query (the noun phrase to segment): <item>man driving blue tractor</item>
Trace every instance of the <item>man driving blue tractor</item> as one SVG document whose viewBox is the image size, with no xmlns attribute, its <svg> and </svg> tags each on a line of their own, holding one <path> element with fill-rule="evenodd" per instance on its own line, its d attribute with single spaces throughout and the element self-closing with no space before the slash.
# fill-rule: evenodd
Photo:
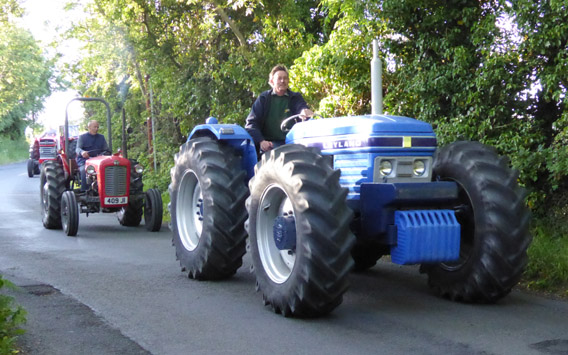
<svg viewBox="0 0 568 355">
<path fill-rule="evenodd" d="M 269 83 L 272 89 L 262 92 L 253 105 L 251 111 L 246 120 L 246 124 L 245 128 L 252 137 L 258 150 L 265 152 L 284 144 L 286 134 L 280 128 L 281 122 L 289 116 L 298 115 L 306 117 L 310 117 L 314 114 L 300 93 L 289 90 L 289 75 L 287 69 L 284 65 L 278 64 L 271 71 L 269 75 Z"/>
</svg>

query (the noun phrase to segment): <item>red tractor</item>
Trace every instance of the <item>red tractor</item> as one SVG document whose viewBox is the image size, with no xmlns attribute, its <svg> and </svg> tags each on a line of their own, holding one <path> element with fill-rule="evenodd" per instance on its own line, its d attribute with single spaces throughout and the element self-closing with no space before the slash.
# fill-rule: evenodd
<svg viewBox="0 0 568 355">
<path fill-rule="evenodd" d="M 53 129 L 44 132 L 40 137 L 36 137 L 31 145 L 29 150 L 30 156 L 27 163 L 27 171 L 30 178 L 36 175 L 40 174 L 42 163 L 48 160 L 57 160 L 57 152 L 62 149 L 64 138 L 64 126 L 59 126 L 59 134 Z M 68 126 L 69 130 L 69 141 L 76 145 L 76 141 L 78 138 L 79 128 L 76 124 L 72 126 Z"/>
<path fill-rule="evenodd" d="M 109 105 L 103 98 L 81 98 L 72 99 L 67 106 L 74 101 L 95 101 L 103 103 L 106 107 L 107 115 L 108 141 L 109 151 L 100 156 L 90 158 L 86 161 L 85 166 L 88 187 L 87 191 L 81 191 L 81 176 L 75 159 L 76 155 L 75 151 L 78 140 L 70 138 L 67 109 L 66 113 L 64 135 L 61 147 L 55 159 L 43 162 L 40 177 L 40 192 L 42 207 L 42 219 L 44 227 L 48 229 L 57 229 L 62 228 L 68 236 L 76 236 L 78 229 L 80 212 L 87 214 L 100 212 L 107 213 L 116 213 L 120 224 L 126 226 L 139 226 L 143 215 L 146 229 L 150 231 L 159 231 L 161 227 L 163 210 L 161 194 L 157 189 L 149 189 L 144 194 L 142 179 L 143 167 L 134 160 L 127 158 L 125 141 L 124 118 L 123 119 L 123 148 L 116 153 L 112 154 L 111 118 Z"/>
</svg>

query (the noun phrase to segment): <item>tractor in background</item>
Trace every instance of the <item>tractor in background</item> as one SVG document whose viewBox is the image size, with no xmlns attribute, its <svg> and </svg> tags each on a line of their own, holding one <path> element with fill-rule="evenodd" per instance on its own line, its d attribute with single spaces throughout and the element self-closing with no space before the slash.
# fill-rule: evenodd
<svg viewBox="0 0 568 355">
<path fill-rule="evenodd" d="M 53 129 L 46 131 L 40 136 L 35 138 L 29 149 L 30 157 L 27 162 L 27 171 L 30 178 L 36 175 L 40 174 L 41 166 L 46 160 L 55 160 L 57 157 L 57 152 L 62 149 L 64 137 L 64 126 L 59 126 L 59 134 Z M 69 140 L 71 145 L 75 144 L 79 134 L 79 128 L 77 125 L 69 126 Z"/>
<path fill-rule="evenodd" d="M 160 231 L 163 211 L 161 193 L 156 189 L 149 189 L 144 193 L 142 179 L 143 167 L 134 160 L 127 158 L 125 124 L 123 115 L 123 149 L 112 154 L 112 137 L 110 107 L 104 99 L 80 97 L 70 101 L 67 107 L 74 101 L 101 102 L 106 106 L 109 150 L 102 155 L 90 158 L 86 161 L 85 165 L 88 187 L 86 191 L 80 191 L 81 179 L 79 170 L 75 159 L 77 140 L 71 137 L 67 111 L 65 119 L 64 134 L 61 148 L 54 159 L 45 161 L 42 166 L 40 180 L 41 213 L 44 227 L 48 229 L 63 229 L 67 236 L 77 236 L 80 214 L 101 213 L 116 213 L 120 224 L 126 226 L 139 226 L 143 215 L 146 229 L 150 231 Z"/>
</svg>

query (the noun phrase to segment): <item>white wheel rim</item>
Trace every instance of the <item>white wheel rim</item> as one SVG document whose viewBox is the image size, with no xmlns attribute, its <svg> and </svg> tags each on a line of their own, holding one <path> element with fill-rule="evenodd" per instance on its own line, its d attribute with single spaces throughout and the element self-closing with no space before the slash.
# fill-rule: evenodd
<svg viewBox="0 0 568 355">
<path fill-rule="evenodd" d="M 49 201 L 48 194 L 48 185 L 47 181 L 46 181 L 43 186 L 43 194 L 42 199 L 44 212 L 45 211 L 47 212 L 49 208 L 48 201 Z"/>
<path fill-rule="evenodd" d="M 176 220 L 179 236 L 183 245 L 186 249 L 191 251 L 197 248 L 201 236 L 203 225 L 203 197 L 199 182 L 196 175 L 191 169 L 186 170 L 181 179 L 176 204 Z"/>
<path fill-rule="evenodd" d="M 276 245 L 274 238 L 273 226 L 276 217 L 288 215 L 294 215 L 292 203 L 288 196 L 281 186 L 273 184 L 266 188 L 261 197 L 257 214 L 256 225 L 257 243 L 260 259 L 264 269 L 269 278 L 274 282 L 278 284 L 284 283 L 289 277 L 294 267 L 296 258 L 296 254 L 295 250 L 279 250 Z"/>
</svg>

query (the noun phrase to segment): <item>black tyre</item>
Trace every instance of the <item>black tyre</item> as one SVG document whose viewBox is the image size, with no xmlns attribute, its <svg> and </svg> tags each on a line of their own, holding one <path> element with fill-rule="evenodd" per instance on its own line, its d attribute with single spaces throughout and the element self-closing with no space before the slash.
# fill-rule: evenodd
<svg viewBox="0 0 568 355">
<path fill-rule="evenodd" d="M 42 216 L 42 221 L 45 228 L 50 229 L 57 229 L 61 228 L 61 197 L 65 189 L 66 184 L 63 167 L 59 161 L 54 160 L 44 162 L 40 177 L 40 196 Z"/>
<path fill-rule="evenodd" d="M 34 173 L 35 175 L 39 175 L 40 173 L 40 166 L 38 161 L 36 160 L 34 160 Z"/>
<path fill-rule="evenodd" d="M 509 168 L 507 157 L 499 157 L 493 149 L 476 142 L 457 142 L 440 149 L 436 157 L 433 168 L 433 175 L 435 179 L 458 182 L 459 190 L 459 202 L 453 207 L 461 227 L 460 258 L 455 262 L 432 265 L 423 265 L 421 269 L 429 275 L 429 284 L 441 295 L 457 301 L 484 303 L 494 302 L 508 294 L 520 278 L 527 262 L 527 249 L 532 239 L 528 231 L 529 214 L 524 201 L 524 191 L 517 185 L 517 173 Z"/>
<path fill-rule="evenodd" d="M 176 256 L 183 270 L 188 272 L 189 277 L 202 280 L 226 278 L 232 276 L 242 264 L 242 257 L 246 251 L 244 223 L 246 219 L 245 202 L 248 192 L 245 182 L 246 174 L 241 165 L 241 160 L 232 147 L 207 138 L 196 138 L 182 145 L 179 153 L 175 155 L 175 165 L 171 170 L 172 181 L 169 187 L 170 199 L 171 227 L 173 234 L 173 244 L 176 249 Z"/>
<path fill-rule="evenodd" d="M 353 265 L 350 251 L 355 241 L 349 227 L 353 214 L 346 204 L 347 189 L 342 188 L 339 184 L 340 171 L 334 171 L 318 149 L 295 145 L 285 145 L 264 154 L 255 168 L 255 175 L 249 184 L 251 194 L 247 202 L 249 217 L 246 225 L 249 233 L 253 267 L 257 282 L 257 290 L 262 292 L 265 304 L 270 305 L 274 311 L 285 316 L 314 317 L 329 313 L 341 303 L 343 295 L 349 287 L 348 275 Z"/>
<path fill-rule="evenodd" d="M 27 169 L 28 177 L 32 178 L 34 175 L 35 170 L 34 166 L 34 162 L 33 159 L 28 159 L 27 162 Z"/>
<path fill-rule="evenodd" d="M 124 207 L 117 213 L 117 217 L 121 225 L 131 227 L 139 226 L 141 221 L 144 210 L 143 183 L 141 178 L 134 178 L 134 163 L 131 163 L 131 176 L 128 206 Z"/>
<path fill-rule="evenodd" d="M 145 226 L 148 231 L 156 232 L 160 230 L 162 224 L 163 210 L 163 204 L 160 192 L 156 189 L 150 189 L 146 191 L 145 197 L 144 216 Z"/>
<path fill-rule="evenodd" d="M 76 236 L 77 234 L 79 222 L 79 213 L 78 206 L 75 195 L 73 191 L 65 191 L 62 196 L 61 201 L 61 217 L 62 227 L 67 236 Z"/>
</svg>

